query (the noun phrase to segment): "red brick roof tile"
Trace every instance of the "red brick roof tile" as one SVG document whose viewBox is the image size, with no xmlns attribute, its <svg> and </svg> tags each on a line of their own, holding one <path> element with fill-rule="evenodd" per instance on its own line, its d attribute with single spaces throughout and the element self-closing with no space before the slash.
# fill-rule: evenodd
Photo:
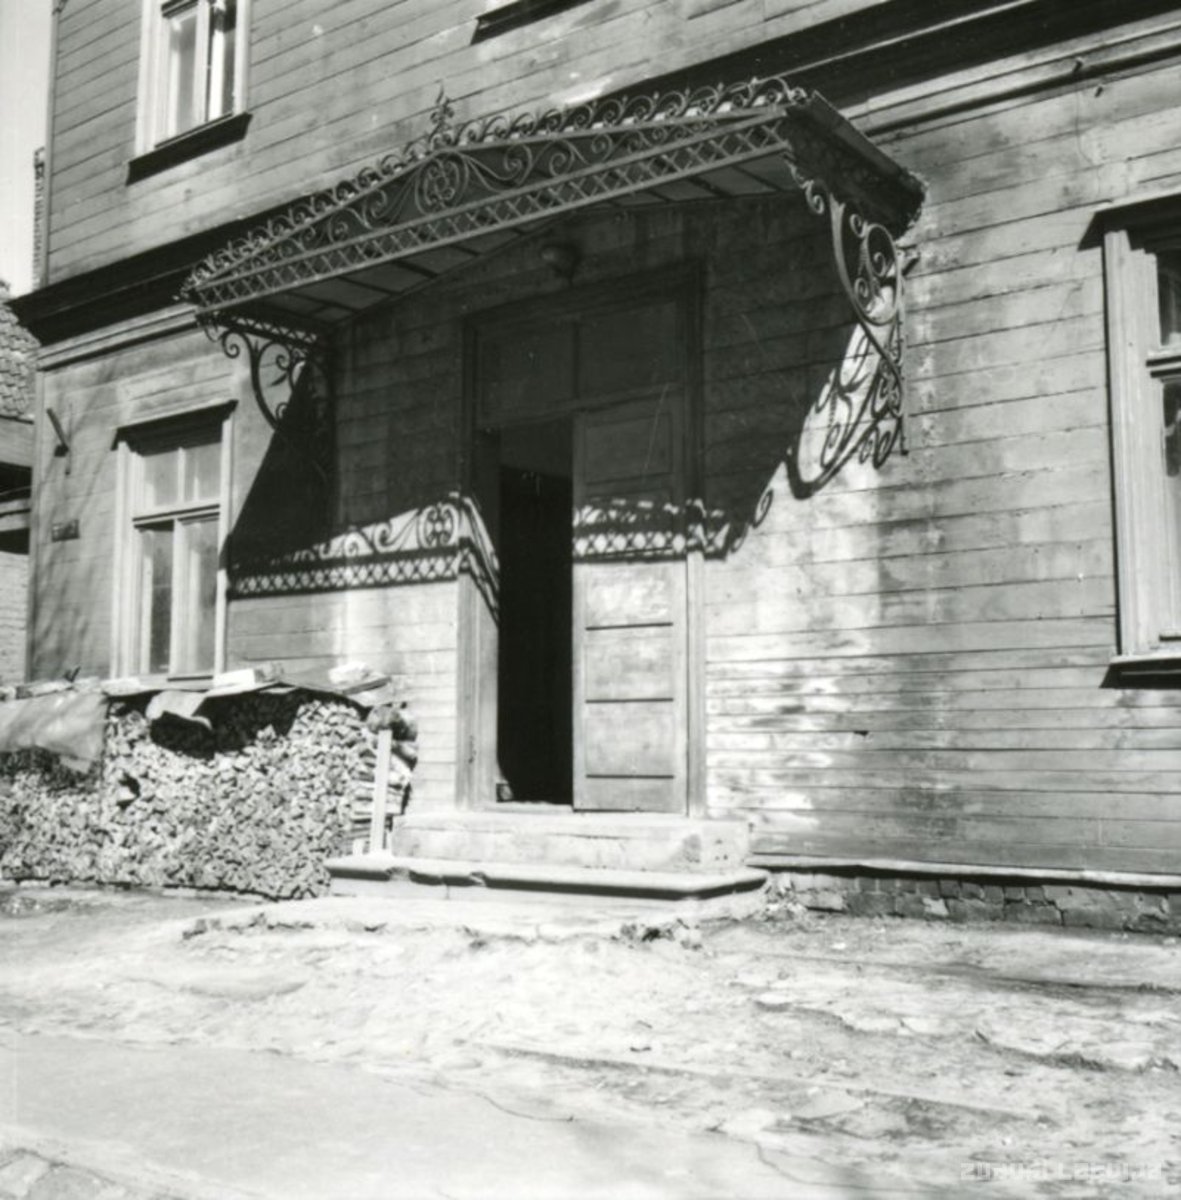
<svg viewBox="0 0 1181 1200">
<path fill-rule="evenodd" d="M 0 282 L 0 416 L 15 417 L 31 416 L 33 405 L 36 341 L 17 321 L 15 315 L 4 301 L 7 297 L 7 288 Z"/>
</svg>

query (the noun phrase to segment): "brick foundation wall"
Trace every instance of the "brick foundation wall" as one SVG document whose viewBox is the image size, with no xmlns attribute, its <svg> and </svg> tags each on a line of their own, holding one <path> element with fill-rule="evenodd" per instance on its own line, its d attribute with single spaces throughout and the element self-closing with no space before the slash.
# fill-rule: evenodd
<svg viewBox="0 0 1181 1200">
<path fill-rule="evenodd" d="M 963 877 L 869 873 L 863 871 L 825 872 L 799 870 L 776 872 L 772 883 L 778 897 L 810 910 L 864 916 L 890 916 L 954 922 L 989 921 L 1149 933 L 1181 933 L 1181 890 L 1074 883 L 1002 876 Z"/>
</svg>

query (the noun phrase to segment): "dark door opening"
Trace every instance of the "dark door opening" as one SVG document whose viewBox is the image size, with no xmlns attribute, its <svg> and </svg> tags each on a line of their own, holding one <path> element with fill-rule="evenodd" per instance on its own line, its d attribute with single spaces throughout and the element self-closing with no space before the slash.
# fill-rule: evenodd
<svg viewBox="0 0 1181 1200">
<path fill-rule="evenodd" d="M 500 437 L 499 493 L 500 619 L 498 662 L 498 759 L 503 781 L 497 799 L 570 804 L 573 796 L 572 611 L 571 527 L 572 523 L 572 425 L 567 419 L 503 428 Z"/>
</svg>

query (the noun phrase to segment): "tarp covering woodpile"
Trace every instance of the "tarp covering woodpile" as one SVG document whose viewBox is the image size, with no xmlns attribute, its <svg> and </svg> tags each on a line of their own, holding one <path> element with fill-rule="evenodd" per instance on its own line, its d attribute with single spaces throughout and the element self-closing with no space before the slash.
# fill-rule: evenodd
<svg viewBox="0 0 1181 1200">
<path fill-rule="evenodd" d="M 103 750 L 103 724 L 110 699 L 149 695 L 147 714 L 149 721 L 165 717 L 196 721 L 209 727 L 209 721 L 201 712 L 218 699 L 258 691 L 289 692 L 299 690 L 343 697 L 365 711 L 395 701 L 389 678 L 358 664 L 321 671 L 303 671 L 285 679 L 276 667 L 269 665 L 219 675 L 210 687 L 178 689 L 161 682 L 133 677 L 104 681 L 86 680 L 76 685 L 63 682 L 27 685 L 0 704 L 0 754 L 29 749 L 44 750 L 84 770 L 98 760 Z"/>
</svg>

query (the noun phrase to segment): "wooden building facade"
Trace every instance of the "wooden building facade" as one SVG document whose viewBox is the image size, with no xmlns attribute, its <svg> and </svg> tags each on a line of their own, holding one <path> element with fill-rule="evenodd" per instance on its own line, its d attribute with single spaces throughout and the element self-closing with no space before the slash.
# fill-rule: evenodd
<svg viewBox="0 0 1181 1200">
<path fill-rule="evenodd" d="M 654 0 L 377 1 L 67 0 L 56 19 L 45 284 L 17 307 L 42 344 L 32 530 L 32 677 L 68 671 L 189 681 L 265 660 L 302 668 L 360 660 L 397 678 L 419 719 L 422 756 L 408 819 L 547 818 L 709 821 L 742 830 L 749 861 L 903 861 L 1169 875 L 1181 850 L 1181 471 L 1181 70 L 1181 5 L 1039 0 Z"/>
</svg>

